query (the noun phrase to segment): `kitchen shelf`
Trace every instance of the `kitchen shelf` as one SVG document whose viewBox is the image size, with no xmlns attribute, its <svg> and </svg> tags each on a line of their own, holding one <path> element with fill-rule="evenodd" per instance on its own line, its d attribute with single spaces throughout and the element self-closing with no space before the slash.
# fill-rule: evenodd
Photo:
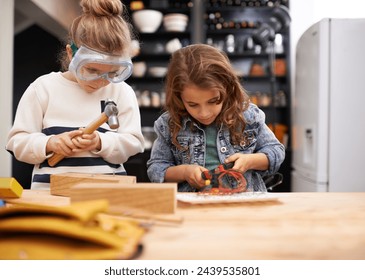
<svg viewBox="0 0 365 280">
<path fill-rule="evenodd" d="M 189 18 L 188 24 L 185 31 L 179 32 L 166 30 L 164 26 L 163 21 L 155 33 L 149 33 L 137 32 L 136 37 L 140 44 L 140 53 L 131 60 L 134 62 L 145 62 L 147 67 L 145 74 L 141 77 L 136 77 L 132 75 L 128 80 L 128 82 L 134 89 L 138 95 L 144 92 L 148 91 L 147 95 L 153 92 L 163 95 L 164 80 L 164 76 L 154 77 L 149 72 L 150 67 L 167 67 L 171 54 L 166 46 L 170 40 L 179 40 L 179 41 L 183 47 L 192 43 L 192 8 L 188 7 L 193 5 L 193 1 L 180 0 L 182 1 L 143 1 L 145 9 L 151 9 L 160 11 L 164 15 L 173 13 L 186 14 Z M 152 121 L 156 120 L 161 113 L 161 110 L 152 110 L 147 106 L 140 106 L 141 116 L 141 126 L 153 125 Z M 132 15 L 134 11 L 129 10 L 132 25 L 133 24 Z M 130 1 L 123 2 L 129 7 Z"/>
<path fill-rule="evenodd" d="M 270 104 L 263 106 L 258 105 L 265 112 L 267 124 L 278 122 L 288 129 L 285 144 L 287 153 L 286 158 L 280 170 L 284 177 L 284 182 L 273 191 L 290 191 L 291 141 L 290 137 L 291 133 L 290 90 L 290 29 L 280 31 L 278 37 L 282 42 L 275 56 L 275 60 L 280 60 L 285 65 L 285 74 L 272 77 L 269 73 L 270 55 L 267 50 L 254 44 L 250 45 L 248 40 L 262 23 L 269 23 L 273 8 L 279 5 L 283 5 L 289 8 L 289 0 L 243 0 L 239 1 L 233 0 L 197 0 L 195 1 L 143 1 L 146 8 L 160 10 L 163 14 L 172 13 L 183 13 L 189 16 L 189 23 L 185 32 L 167 32 L 162 26 L 154 33 L 138 33 L 137 37 L 141 43 L 141 51 L 139 55 L 133 58 L 133 62 L 144 61 L 151 66 L 167 66 L 171 54 L 163 46 L 170 40 L 178 38 L 184 46 L 195 43 L 204 43 L 213 45 L 225 51 L 248 94 L 253 98 L 258 94 L 270 94 L 272 99 Z M 147 73 L 142 77 L 129 77 L 128 82 L 138 92 L 146 90 L 163 93 L 163 87 L 164 77 L 152 77 Z M 140 106 L 142 126 L 153 126 L 154 121 L 163 111 L 162 107 L 157 108 Z M 149 151 L 142 155 L 133 157 L 133 163 L 136 167 L 136 162 L 140 162 L 140 168 L 145 168 L 145 161 L 149 155 Z M 260 64 L 265 74 L 257 77 L 250 74 L 252 64 Z M 273 101 L 279 92 L 285 95 L 285 106 L 276 107 Z M 245 28 L 223 28 L 224 21 L 238 23 Z M 234 37 L 234 49 L 228 49 L 227 36 Z M 220 29 L 212 29 L 213 24 L 221 23 Z M 149 4 L 153 4 L 166 6 L 162 9 Z M 139 179 L 143 181 L 149 179 L 145 176 Z M 213 18 L 216 14 L 224 19 Z M 180 5 L 185 8 L 175 8 Z M 186 9 L 187 5 L 193 6 Z M 277 91 L 271 92 L 273 88 Z"/>
</svg>

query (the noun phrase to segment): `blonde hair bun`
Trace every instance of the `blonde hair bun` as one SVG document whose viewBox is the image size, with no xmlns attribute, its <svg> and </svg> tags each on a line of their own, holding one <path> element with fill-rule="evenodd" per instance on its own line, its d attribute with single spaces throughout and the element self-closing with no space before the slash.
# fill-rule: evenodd
<svg viewBox="0 0 365 280">
<path fill-rule="evenodd" d="M 93 16 L 118 16 L 122 14 L 123 10 L 123 6 L 121 1 L 119 0 L 81 0 L 80 5 L 84 14 L 89 14 Z"/>
</svg>

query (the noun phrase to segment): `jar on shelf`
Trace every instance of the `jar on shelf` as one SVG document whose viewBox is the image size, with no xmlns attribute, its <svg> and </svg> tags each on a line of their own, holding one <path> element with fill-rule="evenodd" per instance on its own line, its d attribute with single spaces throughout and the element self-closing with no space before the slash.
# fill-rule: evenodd
<svg viewBox="0 0 365 280">
<path fill-rule="evenodd" d="M 155 91 L 151 92 L 151 106 L 157 108 L 161 106 L 160 94 L 157 92 L 153 92 Z"/>
<path fill-rule="evenodd" d="M 286 99 L 286 95 L 284 91 L 280 90 L 280 92 L 279 90 L 275 96 L 275 98 L 274 103 L 275 107 L 286 107 L 287 103 Z"/>
<path fill-rule="evenodd" d="M 260 105 L 260 106 L 264 107 L 268 107 L 270 106 L 272 101 L 271 94 L 269 93 L 263 93 L 261 94 L 260 103 L 259 101 Z"/>
</svg>

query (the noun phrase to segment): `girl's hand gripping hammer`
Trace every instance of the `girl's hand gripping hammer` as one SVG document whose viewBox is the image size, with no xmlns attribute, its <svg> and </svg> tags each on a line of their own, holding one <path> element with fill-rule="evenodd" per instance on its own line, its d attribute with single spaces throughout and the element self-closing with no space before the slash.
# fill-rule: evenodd
<svg viewBox="0 0 365 280">
<path fill-rule="evenodd" d="M 110 128 L 112 129 L 116 129 L 119 127 L 118 114 L 118 110 L 116 105 L 113 101 L 108 99 L 105 103 L 105 108 L 103 113 L 96 119 L 87 126 L 85 128 L 83 133 L 87 134 L 91 134 L 92 133 L 105 122 L 108 122 Z M 48 160 L 48 164 L 53 167 L 54 166 L 62 160 L 65 156 L 60 154 L 55 153 L 55 154 L 51 156 Z"/>
</svg>

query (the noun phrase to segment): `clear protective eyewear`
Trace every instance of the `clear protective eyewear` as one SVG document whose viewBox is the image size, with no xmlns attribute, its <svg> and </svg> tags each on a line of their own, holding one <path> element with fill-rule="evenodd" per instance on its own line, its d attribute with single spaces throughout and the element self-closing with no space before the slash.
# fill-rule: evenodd
<svg viewBox="0 0 365 280">
<path fill-rule="evenodd" d="M 80 79 L 86 81 L 91 81 L 101 79 L 105 79 L 111 82 L 116 83 L 123 82 L 132 75 L 133 69 L 133 65 L 130 58 L 123 57 L 119 56 L 115 56 L 103 53 L 96 51 L 84 46 L 82 46 L 78 49 L 72 42 L 71 47 L 73 51 L 73 57 L 70 63 L 69 68 L 70 72 L 71 72 Z M 95 64 L 101 65 L 101 67 L 95 67 Z M 106 71 L 103 70 L 104 67 Z"/>
</svg>

